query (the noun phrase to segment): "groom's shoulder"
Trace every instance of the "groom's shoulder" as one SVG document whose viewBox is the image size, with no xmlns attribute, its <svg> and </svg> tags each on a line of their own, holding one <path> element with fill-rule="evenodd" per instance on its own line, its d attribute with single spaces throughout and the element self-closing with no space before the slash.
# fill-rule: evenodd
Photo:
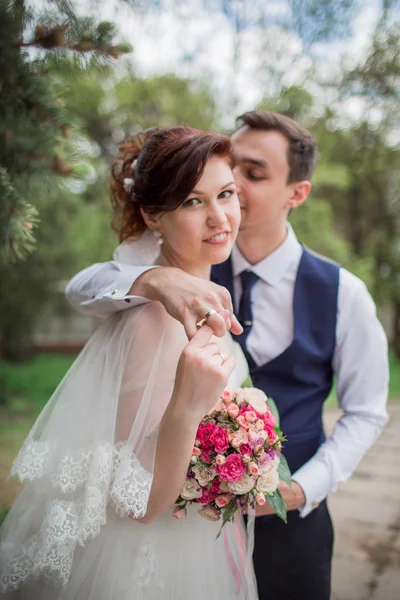
<svg viewBox="0 0 400 600">
<path fill-rule="evenodd" d="M 340 263 L 337 262 L 330 258 L 320 254 L 313 250 L 305 246 L 304 247 L 304 251 L 307 255 L 313 259 L 314 259 L 317 264 L 319 263 L 323 265 L 329 265 L 333 267 L 337 267 L 335 269 L 342 268 L 340 264 Z"/>
<path fill-rule="evenodd" d="M 356 275 L 345 268 L 339 263 L 327 257 L 316 252 L 308 247 L 304 247 L 304 251 L 314 260 L 314 265 L 319 267 L 325 272 L 329 271 L 332 273 L 337 273 L 339 282 L 341 288 L 346 290 L 350 293 L 364 292 L 368 292 L 367 287 L 363 280 Z"/>
</svg>

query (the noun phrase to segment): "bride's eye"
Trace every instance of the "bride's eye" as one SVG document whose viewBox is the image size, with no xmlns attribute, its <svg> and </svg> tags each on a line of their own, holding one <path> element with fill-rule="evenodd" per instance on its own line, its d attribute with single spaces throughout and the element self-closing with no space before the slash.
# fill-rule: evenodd
<svg viewBox="0 0 400 600">
<path fill-rule="evenodd" d="M 229 190 L 224 190 L 224 191 L 220 193 L 218 197 L 223 199 L 227 199 L 231 197 L 235 192 L 235 190 L 233 189 L 227 189 Z"/>
<path fill-rule="evenodd" d="M 183 202 L 182 206 L 185 207 L 192 207 L 197 206 L 200 202 L 201 201 L 197 198 L 190 198 Z"/>
</svg>

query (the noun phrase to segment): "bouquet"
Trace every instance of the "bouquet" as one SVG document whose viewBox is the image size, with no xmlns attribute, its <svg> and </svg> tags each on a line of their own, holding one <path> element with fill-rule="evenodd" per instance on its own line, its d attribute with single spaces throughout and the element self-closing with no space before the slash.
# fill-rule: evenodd
<svg viewBox="0 0 400 600">
<path fill-rule="evenodd" d="M 279 516 L 286 522 L 286 506 L 278 488 L 280 479 L 291 485 L 290 472 L 286 461 L 281 453 L 282 444 L 285 440 L 279 427 L 279 416 L 275 404 L 258 388 L 240 388 L 234 392 L 224 391 L 216 406 L 202 420 L 198 428 L 190 464 L 185 482 L 172 515 L 179 520 L 187 514 L 186 504 L 196 502 L 202 505 L 198 513 L 209 520 L 216 521 L 222 518 L 221 530 L 227 521 L 233 520 L 236 511 L 241 510 L 245 515 L 249 504 L 252 508 L 269 502 Z"/>
</svg>

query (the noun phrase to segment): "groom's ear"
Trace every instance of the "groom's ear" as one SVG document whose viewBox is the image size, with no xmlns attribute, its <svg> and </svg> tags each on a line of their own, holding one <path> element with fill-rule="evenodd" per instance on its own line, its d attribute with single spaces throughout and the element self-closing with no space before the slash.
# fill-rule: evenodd
<svg viewBox="0 0 400 600">
<path fill-rule="evenodd" d="M 287 206 L 291 209 L 296 208 L 302 204 L 306 200 L 310 193 L 312 187 L 310 182 L 306 180 L 301 181 L 293 183 L 291 187 L 292 187 L 292 192 Z"/>
</svg>

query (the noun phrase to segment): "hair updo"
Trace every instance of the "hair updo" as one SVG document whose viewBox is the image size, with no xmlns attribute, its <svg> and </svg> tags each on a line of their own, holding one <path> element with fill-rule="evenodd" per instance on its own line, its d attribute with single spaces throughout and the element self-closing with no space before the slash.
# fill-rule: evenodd
<svg viewBox="0 0 400 600">
<path fill-rule="evenodd" d="M 204 132 L 188 127 L 180 126 L 159 130 L 154 127 L 125 140 L 120 147 L 120 156 L 113 162 L 111 183 L 112 201 L 114 209 L 113 227 L 119 234 L 120 241 L 140 236 L 147 228 L 141 213 L 140 209 L 149 214 L 154 214 L 173 211 L 185 201 L 201 177 L 208 159 L 214 155 L 231 160 L 231 144 L 228 137 L 213 133 Z"/>
</svg>

